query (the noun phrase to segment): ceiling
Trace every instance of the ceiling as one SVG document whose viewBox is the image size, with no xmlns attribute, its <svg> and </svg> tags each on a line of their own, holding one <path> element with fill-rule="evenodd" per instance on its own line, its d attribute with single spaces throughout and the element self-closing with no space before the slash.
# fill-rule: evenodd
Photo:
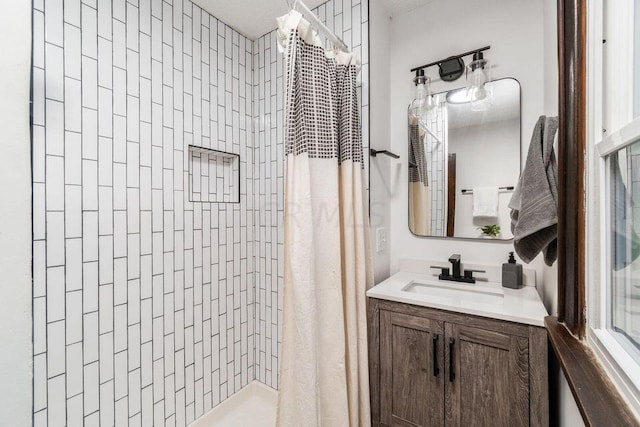
<svg viewBox="0 0 640 427">
<path fill-rule="evenodd" d="M 276 18 L 285 14 L 288 10 L 287 0 L 193 0 L 193 2 L 214 16 L 250 39 L 254 40 L 271 31 L 277 27 Z M 305 4 L 312 9 L 326 2 L 326 0 L 304 0 Z"/>
<path fill-rule="evenodd" d="M 398 15 L 409 12 L 415 9 L 423 6 L 427 4 L 431 3 L 436 0 L 370 0 L 370 4 L 375 1 L 375 2 L 379 1 L 383 4 L 390 16 Z"/>
<path fill-rule="evenodd" d="M 287 0 L 193 0 L 194 3 L 250 39 L 254 40 L 276 28 L 276 18 L 285 14 L 288 10 Z M 390 16 L 405 13 L 436 0 L 370 0 L 370 8 L 374 2 L 383 6 Z M 328 0 L 304 0 L 305 5 L 312 9 L 326 2 Z"/>
</svg>

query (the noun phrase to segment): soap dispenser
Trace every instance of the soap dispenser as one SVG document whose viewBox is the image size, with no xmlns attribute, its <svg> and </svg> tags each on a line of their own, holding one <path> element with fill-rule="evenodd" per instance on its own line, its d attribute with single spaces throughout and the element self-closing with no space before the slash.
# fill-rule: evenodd
<svg viewBox="0 0 640 427">
<path fill-rule="evenodd" d="M 502 265 L 502 286 L 507 288 L 518 289 L 523 286 L 523 278 L 522 265 L 517 263 L 514 256 L 514 252 L 509 252 L 509 257 L 508 262 Z"/>
</svg>

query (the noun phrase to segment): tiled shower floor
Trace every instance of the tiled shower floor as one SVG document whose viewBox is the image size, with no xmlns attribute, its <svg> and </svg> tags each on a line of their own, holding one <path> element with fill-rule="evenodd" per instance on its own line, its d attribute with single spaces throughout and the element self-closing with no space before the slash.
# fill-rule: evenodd
<svg viewBox="0 0 640 427">
<path fill-rule="evenodd" d="M 276 413 L 277 395 L 276 391 L 256 381 L 254 381 L 237 393 L 193 423 L 190 427 L 275 427 Z"/>
</svg>

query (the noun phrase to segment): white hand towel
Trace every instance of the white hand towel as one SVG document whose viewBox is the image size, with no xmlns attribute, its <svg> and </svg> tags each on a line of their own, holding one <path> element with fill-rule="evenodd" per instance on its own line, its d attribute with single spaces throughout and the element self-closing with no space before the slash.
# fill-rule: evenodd
<svg viewBox="0 0 640 427">
<path fill-rule="evenodd" d="M 473 217 L 498 217 L 498 187 L 480 187 L 473 189 Z"/>
</svg>

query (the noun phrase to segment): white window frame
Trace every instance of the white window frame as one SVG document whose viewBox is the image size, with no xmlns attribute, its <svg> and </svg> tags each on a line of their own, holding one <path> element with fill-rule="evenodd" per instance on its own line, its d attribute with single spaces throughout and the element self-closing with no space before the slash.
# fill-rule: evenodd
<svg viewBox="0 0 640 427">
<path fill-rule="evenodd" d="M 628 89 L 633 86 L 633 1 L 612 1 L 588 0 L 588 45 L 587 142 L 587 166 L 586 213 L 587 261 L 586 271 L 587 283 L 587 343 L 592 349 L 623 397 L 638 417 L 640 413 L 640 362 L 634 360 L 608 328 L 611 282 L 610 247 L 610 205 L 606 159 L 608 155 L 640 140 L 640 118 L 633 120 L 633 98 L 625 95 L 633 92 Z M 614 52 L 613 46 L 621 48 Z"/>
</svg>

